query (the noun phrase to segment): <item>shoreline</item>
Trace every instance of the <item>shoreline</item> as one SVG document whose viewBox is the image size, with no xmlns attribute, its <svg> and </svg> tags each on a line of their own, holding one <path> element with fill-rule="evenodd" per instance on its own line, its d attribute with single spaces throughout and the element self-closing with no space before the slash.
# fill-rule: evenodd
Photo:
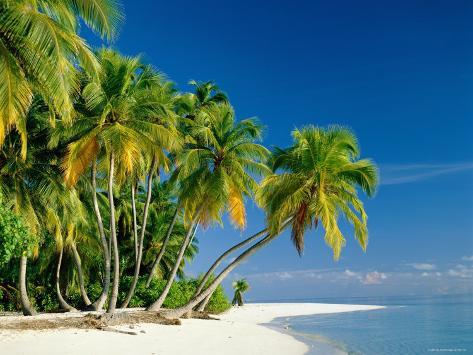
<svg viewBox="0 0 473 355">
<path fill-rule="evenodd" d="M 0 346 L 5 353 L 13 355 L 20 354 L 68 354 L 72 355 L 113 353 L 114 355 L 129 354 L 182 354 L 191 352 L 195 354 L 219 354 L 224 353 L 229 355 L 256 354 L 305 354 L 312 348 L 297 336 L 270 325 L 278 318 L 288 318 L 297 316 L 371 310 L 385 308 L 380 306 L 310 303 L 257 303 L 233 308 L 223 314 L 216 316 L 219 320 L 182 319 L 182 325 L 135 324 L 132 329 L 139 335 L 130 335 L 82 329 L 26 330 L 0 330 Z M 43 318 L 77 316 L 71 313 L 69 314 L 44 314 L 37 316 Z M 1 322 L 23 316 L 16 317 L 0 317 Z M 131 326 L 118 326 L 119 330 L 129 330 Z"/>
</svg>

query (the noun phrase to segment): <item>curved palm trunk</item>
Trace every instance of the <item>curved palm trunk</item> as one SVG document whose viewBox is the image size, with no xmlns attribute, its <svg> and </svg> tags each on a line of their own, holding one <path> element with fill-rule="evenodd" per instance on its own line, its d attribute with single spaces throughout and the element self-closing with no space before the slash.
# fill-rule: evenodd
<svg viewBox="0 0 473 355">
<path fill-rule="evenodd" d="M 177 220 L 178 214 L 179 209 L 177 207 L 173 217 L 173 218 L 169 226 L 162 246 L 159 252 L 154 261 L 150 272 L 146 282 L 146 287 L 150 287 L 149 286 L 159 264 L 164 254 L 175 224 Z"/>
<path fill-rule="evenodd" d="M 214 281 L 210 284 L 208 288 L 192 299 L 185 305 L 181 307 L 171 310 L 167 310 L 161 313 L 162 316 L 169 318 L 178 318 L 187 313 L 191 311 L 196 305 L 207 297 L 211 293 L 216 289 L 221 282 L 228 274 L 245 260 L 253 254 L 258 250 L 262 248 L 278 237 L 280 234 L 274 236 L 268 235 L 249 248 L 241 254 L 220 273 Z"/>
<path fill-rule="evenodd" d="M 196 309 L 199 311 L 204 311 L 211 298 L 213 294 L 213 290 L 200 304 L 196 306 Z"/>
<path fill-rule="evenodd" d="M 132 182 L 131 189 L 131 202 L 132 206 L 133 224 L 133 235 L 134 239 L 135 257 L 135 263 L 138 259 L 138 241 L 137 222 L 136 203 L 135 199 L 135 195 L 136 185 Z"/>
<path fill-rule="evenodd" d="M 61 248 L 58 260 L 57 268 L 56 273 L 56 282 L 55 284 L 56 292 L 60 307 L 64 310 L 69 312 L 72 311 L 78 311 L 73 307 L 71 306 L 66 302 L 61 293 L 60 286 L 60 273 L 63 255 L 63 248 Z"/>
<path fill-rule="evenodd" d="M 146 309 L 150 311 L 155 311 L 159 310 L 164 302 L 169 291 L 173 283 L 179 267 L 185 252 L 185 251 L 190 243 L 192 237 L 195 231 L 194 227 L 198 224 L 194 222 L 191 225 L 182 244 L 176 260 L 164 290 L 158 299 L 150 306 Z"/>
<path fill-rule="evenodd" d="M 267 227 L 241 242 L 237 244 L 230 248 L 222 254 L 220 256 L 212 265 L 206 273 L 203 278 L 194 294 L 194 296 L 198 295 L 202 290 L 210 277 L 215 270 L 227 256 L 244 246 L 252 242 L 258 238 L 267 231 Z M 211 293 L 198 307 L 198 311 L 203 311 L 211 297 Z"/>
<path fill-rule="evenodd" d="M 85 287 L 84 278 L 80 257 L 76 247 L 75 243 L 72 243 L 71 249 L 72 249 L 74 261 L 75 263 L 78 275 L 80 292 L 82 298 L 86 306 L 90 306 L 91 305 L 91 301 L 88 297 Z"/>
<path fill-rule="evenodd" d="M 108 189 L 108 195 L 110 211 L 110 237 L 113 249 L 114 273 L 112 289 L 110 300 L 107 311 L 107 313 L 112 313 L 115 311 L 118 294 L 120 273 L 119 270 L 119 255 L 116 231 L 115 210 L 113 193 L 114 173 L 114 153 L 112 152 L 110 153 L 109 166 Z"/>
<path fill-rule="evenodd" d="M 96 180 L 97 168 L 97 164 L 95 159 L 92 164 L 91 180 L 92 184 L 92 195 L 94 211 L 96 216 L 99 233 L 103 251 L 105 264 L 104 271 L 104 276 L 103 289 L 102 293 L 98 299 L 91 305 L 91 310 L 101 310 L 103 307 L 107 299 L 110 286 L 111 263 L 109 246 L 105 234 L 103 224 L 103 220 L 100 211 L 98 203 L 97 194 L 97 185 Z"/>
<path fill-rule="evenodd" d="M 152 192 L 152 185 L 153 175 L 156 168 L 156 161 L 154 158 L 152 165 L 148 174 L 147 190 L 147 194 L 146 201 L 144 207 L 143 214 L 143 218 L 138 249 L 137 259 L 135 263 L 135 267 L 133 281 L 126 298 L 120 308 L 126 308 L 128 305 L 133 295 L 138 281 L 141 263 L 143 251 L 144 238 L 146 229 L 148 213 Z"/>
<path fill-rule="evenodd" d="M 28 316 L 35 315 L 37 314 L 33 307 L 32 307 L 27 294 L 26 280 L 27 258 L 25 255 L 22 255 L 20 259 L 19 281 L 20 297 L 22 308 L 23 315 Z"/>
</svg>

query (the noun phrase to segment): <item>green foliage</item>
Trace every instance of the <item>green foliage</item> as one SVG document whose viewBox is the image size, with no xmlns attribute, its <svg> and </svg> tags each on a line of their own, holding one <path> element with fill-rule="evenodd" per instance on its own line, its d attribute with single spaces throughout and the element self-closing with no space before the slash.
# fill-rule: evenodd
<svg viewBox="0 0 473 355">
<path fill-rule="evenodd" d="M 232 305 L 234 305 L 238 304 L 238 306 L 242 306 L 243 304 L 243 293 L 247 292 L 249 289 L 249 284 L 246 279 L 239 279 L 241 280 L 237 280 L 232 283 L 232 286 L 234 290 L 234 296 L 232 301 Z"/>
<path fill-rule="evenodd" d="M 34 244 L 34 239 L 28 229 L 20 218 L 9 208 L 3 205 L 1 196 L 0 198 L 0 267 L 1 267 L 9 263 L 11 259 L 20 257 L 23 252 L 30 253 Z"/>
<path fill-rule="evenodd" d="M 264 162 L 269 154 L 268 150 L 257 142 L 261 140 L 263 128 L 255 119 L 236 120 L 233 107 L 225 102 L 220 104 L 208 103 L 201 109 L 192 113 L 192 119 L 182 119 L 181 129 L 185 135 L 188 142 L 175 158 L 177 167 L 171 179 L 179 182 L 179 201 L 184 208 L 186 220 L 198 219 L 205 226 L 215 221 L 220 222 L 222 213 L 227 212 L 233 225 L 242 230 L 246 227 L 246 219 L 245 198 L 252 197 L 259 186 L 255 178 L 270 172 Z M 196 216 L 198 210 L 200 215 Z"/>
<path fill-rule="evenodd" d="M 367 217 L 362 202 L 357 195 L 360 189 L 369 196 L 374 195 L 378 181 L 377 166 L 370 159 L 359 159 L 360 152 L 356 136 L 347 128 L 336 126 L 325 128 L 309 126 L 293 131 L 293 145 L 285 149 L 276 148 L 272 157 L 272 166 L 274 173 L 264 179 L 256 195 L 257 203 L 266 210 L 269 230 L 274 234 L 278 234 L 285 226 L 287 220 L 291 219 L 291 237 L 299 254 L 303 252 L 305 231 L 320 223 L 324 230 L 324 237 L 327 244 L 333 251 L 334 258 L 338 259 L 345 243 L 345 239 L 337 223 L 341 215 L 353 225 L 355 237 L 365 251 L 368 240 Z"/>
<path fill-rule="evenodd" d="M 171 288 L 163 305 L 164 308 L 177 308 L 183 306 L 193 297 L 198 286 L 198 280 L 194 279 L 180 279 L 172 284 Z M 140 277 L 136 289 L 135 293 L 130 302 L 129 307 L 146 307 L 150 305 L 160 296 L 166 285 L 166 280 L 161 279 L 157 280 L 153 280 L 147 289 L 145 285 L 146 281 L 146 277 Z M 223 287 L 219 286 L 212 296 L 207 306 L 206 310 L 211 313 L 220 313 L 226 310 L 230 307 L 230 302 L 224 292 Z M 131 283 L 132 277 L 127 276 L 122 279 L 120 286 L 119 301 L 125 300 L 127 289 Z"/>
<path fill-rule="evenodd" d="M 310 126 L 293 132 L 294 144 L 286 149 L 275 149 L 268 165 L 269 152 L 261 143 L 263 127 L 256 119 L 236 120 L 234 110 L 227 97 L 213 82 L 189 82 L 195 89 L 194 93 L 179 93 L 165 75 L 142 61 L 141 57 L 126 57 L 111 49 L 102 49 L 94 53 L 77 33 L 81 21 L 102 38 L 113 39 L 123 18 L 118 0 L 71 1 L 43 0 L 0 1 L 0 189 L 5 199 L 0 198 L 0 310 L 18 310 L 18 266 L 16 260 L 22 253 L 35 254 L 28 267 L 27 282 L 32 305 L 40 311 L 55 311 L 59 307 L 54 286 L 58 250 L 65 252 L 59 279 L 64 298 L 77 309 L 83 306 L 78 283 L 84 286 L 92 302 L 100 296 L 105 277 L 104 262 L 105 236 L 118 243 L 120 274 L 119 302 L 123 301 L 130 287 L 135 266 L 138 225 L 143 233 L 143 269 L 150 269 L 160 249 L 165 251 L 149 288 L 145 287 L 146 276 L 140 278 L 129 307 L 147 307 L 156 301 L 165 287 L 167 279 L 174 279 L 174 264 L 180 280 L 173 283 L 162 307 L 173 308 L 184 306 L 195 294 L 200 280 L 184 278 L 185 265 L 198 253 L 198 241 L 194 237 L 185 251 L 183 260 L 176 260 L 186 232 L 194 224 L 222 223 L 222 213 L 227 213 L 232 224 L 241 230 L 246 227 L 246 199 L 255 197 L 267 216 L 268 231 L 275 236 L 290 223 L 294 243 L 299 253 L 303 251 L 305 231 L 319 223 L 324 228 L 326 241 L 338 259 L 345 240 L 338 226 L 339 216 L 345 217 L 353 226 L 355 236 L 364 250 L 368 241 L 367 216 L 358 194 L 360 189 L 370 196 L 374 194 L 377 183 L 377 171 L 374 162 L 359 158 L 357 138 L 347 129 L 335 126 L 326 129 Z M 218 313 L 230 308 L 230 302 L 219 285 L 207 306 L 208 311 Z M 148 221 L 140 224 L 135 215 L 143 215 L 146 192 L 144 186 L 155 173 Z M 234 284 L 236 303 L 243 303 L 242 295 L 249 287 L 244 279 Z M 175 210 L 177 221 L 164 250 L 164 238 Z M 169 177 L 167 187 L 160 179 L 161 175 Z M 92 204 L 91 197 L 96 195 L 99 202 Z M 107 195 L 107 178 L 112 191 Z M 265 176 L 261 184 L 256 179 Z M 133 190 L 133 204 L 129 196 Z M 116 211 L 116 222 L 111 211 Z"/>
<path fill-rule="evenodd" d="M 198 280 L 194 279 L 181 279 L 174 282 L 163 306 L 165 308 L 176 308 L 184 305 L 193 297 L 198 285 Z M 59 310 L 59 305 L 53 284 L 48 284 L 44 286 L 35 286 L 30 284 L 30 290 L 29 294 L 32 305 L 40 312 L 53 312 Z M 165 287 L 166 280 L 153 280 L 148 288 L 145 287 L 146 277 L 140 277 L 134 296 L 130 302 L 129 307 L 146 307 L 153 303 L 159 296 Z M 223 289 L 220 285 L 213 294 L 206 308 L 207 312 L 216 314 L 224 312 L 231 306 L 228 298 Z M 3 296 L 3 300 L 0 304 L 0 311 L 20 311 L 20 305 L 17 290 L 13 290 L 8 297 Z M 73 289 L 66 296 L 68 303 L 78 309 L 82 308 L 84 305 L 78 290 Z M 100 282 L 95 282 L 88 285 L 87 292 L 90 298 L 94 300 L 99 297 L 102 291 L 102 287 Z M 119 298 L 119 302 L 123 301 L 125 297 L 132 280 L 132 276 L 126 276 L 121 279 Z M 0 300 L 2 300 L 2 294 L 8 293 L 0 287 Z"/>
<path fill-rule="evenodd" d="M 123 17 L 117 2 L 113 0 L 77 1 L 66 0 L 62 1 L 52 0 L 33 1 L 29 0 L 17 0 L 15 1 L 0 1 L 0 144 L 11 128 L 16 128 L 21 135 L 22 145 L 22 157 L 25 158 L 27 137 L 25 117 L 36 93 L 40 95 L 50 104 L 51 118 L 58 114 L 64 120 L 71 120 L 73 116 L 73 93 L 77 91 L 78 65 L 94 75 L 100 72 L 99 63 L 84 39 L 76 34 L 80 21 L 84 22 L 94 31 L 102 37 L 110 38 L 114 36 Z"/>
</svg>

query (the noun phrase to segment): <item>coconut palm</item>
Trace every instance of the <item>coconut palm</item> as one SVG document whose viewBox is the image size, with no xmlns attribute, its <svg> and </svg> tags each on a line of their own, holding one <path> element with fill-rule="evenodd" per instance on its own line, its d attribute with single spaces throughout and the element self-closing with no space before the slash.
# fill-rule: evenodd
<svg viewBox="0 0 473 355">
<path fill-rule="evenodd" d="M 41 100 L 37 100 L 32 106 L 27 116 L 28 130 L 30 137 L 30 146 L 25 159 L 21 159 L 19 153 L 22 148 L 21 136 L 16 132 L 10 132 L 1 150 L 0 161 L 0 185 L 6 198 L 17 213 L 22 215 L 32 234 L 38 236 L 36 242 L 36 255 L 38 251 L 39 236 L 44 231 L 49 231 L 56 236 L 59 257 L 57 267 L 57 273 L 59 277 L 63 247 L 62 232 L 66 222 L 71 221 L 72 215 L 75 219 L 81 217 L 80 200 L 74 190 L 67 189 L 63 182 L 60 164 L 60 149 L 50 150 L 47 146 L 47 138 L 49 126 L 47 117 L 48 109 Z M 23 255 L 21 262 L 20 277 L 20 290 L 26 293 L 26 255 Z M 23 304 L 25 313 L 32 313 L 26 300 Z M 57 295 L 64 308 L 68 308 L 59 291 Z"/>
<path fill-rule="evenodd" d="M 243 301 L 243 293 L 247 292 L 249 289 L 249 285 L 246 279 L 239 279 L 241 280 L 237 280 L 232 283 L 232 287 L 234 290 L 234 296 L 232 301 L 232 305 L 234 305 L 243 306 L 244 302 Z"/>
<path fill-rule="evenodd" d="M 188 221 L 188 230 L 170 277 L 162 294 L 148 309 L 157 311 L 162 305 L 173 282 L 179 265 L 194 230 L 201 223 L 204 227 L 215 221 L 221 221 L 221 215 L 223 211 L 228 211 L 230 219 L 237 228 L 243 229 L 246 224 L 246 215 L 244 203 L 244 198 L 253 194 L 258 185 L 251 174 L 264 174 L 268 168 L 261 162 L 267 155 L 267 149 L 255 142 L 261 138 L 262 127 L 252 118 L 235 123 L 234 112 L 231 106 L 227 104 L 214 104 L 202 109 L 192 120 L 184 119 L 188 142 L 183 149 L 176 157 L 176 169 L 171 179 L 179 181 L 179 206 L 183 208 L 185 221 Z"/>
<path fill-rule="evenodd" d="M 98 80 L 84 79 L 81 98 L 76 107 L 81 116 L 74 125 L 67 130 L 67 135 L 73 139 L 69 146 L 63 164 L 65 180 L 72 187 L 91 164 L 92 195 L 107 267 L 110 260 L 102 219 L 96 198 L 97 160 L 107 166 L 108 174 L 107 188 L 109 204 L 110 234 L 114 263 L 114 279 L 108 311 L 114 312 L 118 293 L 119 275 L 119 257 L 117 241 L 114 196 L 114 187 L 126 183 L 126 176 L 131 174 L 137 166 L 147 165 L 148 194 L 143 216 L 140 244 L 142 243 L 146 228 L 147 208 L 151 192 L 150 188 L 156 169 L 160 166 L 168 167 L 164 149 L 171 150 L 178 146 L 179 140 L 172 125 L 173 114 L 171 108 L 172 102 L 172 86 L 163 83 L 163 77 L 151 67 L 142 64 L 139 57 L 124 57 L 111 50 L 105 49 L 98 52 L 98 58 L 102 66 L 102 70 Z M 95 304 L 97 308 L 101 308 L 107 296 L 107 276 L 102 296 Z M 57 144 L 64 130 L 53 137 L 52 142 Z M 138 255 L 136 264 L 139 272 L 140 256 Z"/>
<path fill-rule="evenodd" d="M 205 82 L 199 82 L 192 80 L 188 83 L 194 88 L 194 92 L 181 95 L 176 102 L 176 106 L 175 108 L 177 113 L 187 118 L 192 119 L 203 109 L 217 104 L 228 104 L 229 102 L 225 93 L 221 91 L 215 83 L 211 81 Z"/>
<path fill-rule="evenodd" d="M 153 277 L 168 278 L 174 266 L 182 241 L 186 234 L 182 213 L 175 214 L 177 209 L 175 198 L 175 192 L 168 180 L 162 183 L 155 182 L 150 210 L 150 220 L 148 230 L 150 235 L 148 241 L 144 247 L 144 265 L 151 270 L 147 281 L 151 282 Z M 198 250 L 197 245 L 198 243 L 197 238 L 194 237 L 185 252 L 184 259 L 191 260 L 196 254 Z M 185 276 L 181 267 L 176 274 L 180 277 Z M 157 263 L 154 255 L 158 254 L 159 258 Z M 172 230 L 170 233 L 169 226 L 173 224 Z M 180 264 L 184 267 L 184 261 Z"/>
<path fill-rule="evenodd" d="M 7 134 L 13 127 L 19 132 L 22 143 L 21 156 L 26 159 L 26 115 L 36 93 L 41 95 L 50 108 L 52 120 L 57 113 L 66 122 L 73 118 L 73 96 L 78 91 L 78 65 L 96 76 L 99 70 L 99 65 L 92 52 L 84 40 L 76 34 L 81 21 L 102 37 L 110 39 L 114 37 L 122 20 L 122 14 L 118 2 L 114 0 L 79 1 L 69 0 L 58 1 L 54 0 L 44 0 L 40 1 L 24 0 L 7 1 L 3 0 L 0 3 L 0 146 Z"/>
<path fill-rule="evenodd" d="M 338 226 L 340 215 L 344 217 L 353 225 L 355 237 L 365 251 L 368 239 L 367 216 L 362 203 L 358 196 L 358 187 L 370 197 L 375 193 L 378 177 L 375 164 L 367 159 L 358 159 L 360 153 L 357 139 L 351 131 L 345 128 L 333 126 L 326 129 L 310 126 L 293 132 L 293 145 L 286 149 L 275 149 L 272 160 L 273 174 L 266 177 L 257 192 L 257 202 L 266 210 L 269 234 L 242 253 L 218 275 L 209 287 L 182 307 L 164 312 L 167 317 L 178 317 L 187 312 L 208 296 L 232 270 L 258 250 L 267 245 L 278 236 L 288 226 L 291 230 L 291 237 L 298 252 L 302 253 L 306 231 L 312 227 L 323 226 L 325 242 L 333 250 L 334 258 L 338 259 L 345 240 Z"/>
<path fill-rule="evenodd" d="M 205 108 L 220 104 L 228 104 L 228 98 L 218 87 L 213 81 L 203 82 L 198 82 L 192 79 L 188 84 L 194 87 L 194 92 L 180 95 L 181 96 L 176 97 L 174 109 L 175 109 L 176 113 L 188 119 L 193 120 L 199 112 Z M 176 208 L 172 219 L 168 226 L 165 238 L 162 247 L 156 256 L 151 268 L 151 271 L 146 282 L 146 287 L 149 287 L 154 274 L 166 250 L 167 244 L 173 231 L 174 225 L 177 220 L 179 212 L 179 208 Z M 185 119 L 181 128 L 184 132 L 188 126 L 185 124 L 186 120 Z"/>
<path fill-rule="evenodd" d="M 218 267 L 225 259 L 228 256 L 245 246 L 257 240 L 265 234 L 267 233 L 267 228 L 265 228 L 256 233 L 226 250 L 226 251 L 219 256 L 204 275 L 200 281 L 198 286 L 194 294 L 194 296 L 198 295 L 203 290 L 207 283 L 213 275 L 214 272 Z M 195 308 L 199 311 L 204 311 L 206 307 L 212 296 L 213 292 L 212 292 Z"/>
</svg>

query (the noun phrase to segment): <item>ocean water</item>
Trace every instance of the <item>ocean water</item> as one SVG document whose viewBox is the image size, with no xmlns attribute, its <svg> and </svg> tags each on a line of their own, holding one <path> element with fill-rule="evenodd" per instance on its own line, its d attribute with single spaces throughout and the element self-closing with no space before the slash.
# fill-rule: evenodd
<svg viewBox="0 0 473 355">
<path fill-rule="evenodd" d="M 397 354 L 425 354 L 452 353 L 473 354 L 473 295 L 463 295 L 461 296 L 422 297 L 362 298 L 326 299 L 318 299 L 304 300 L 304 302 L 359 304 L 385 305 L 385 309 L 321 315 L 281 318 L 274 321 L 272 325 L 281 328 L 308 344 L 311 349 L 309 354 L 364 354 L 368 355 Z"/>
</svg>

